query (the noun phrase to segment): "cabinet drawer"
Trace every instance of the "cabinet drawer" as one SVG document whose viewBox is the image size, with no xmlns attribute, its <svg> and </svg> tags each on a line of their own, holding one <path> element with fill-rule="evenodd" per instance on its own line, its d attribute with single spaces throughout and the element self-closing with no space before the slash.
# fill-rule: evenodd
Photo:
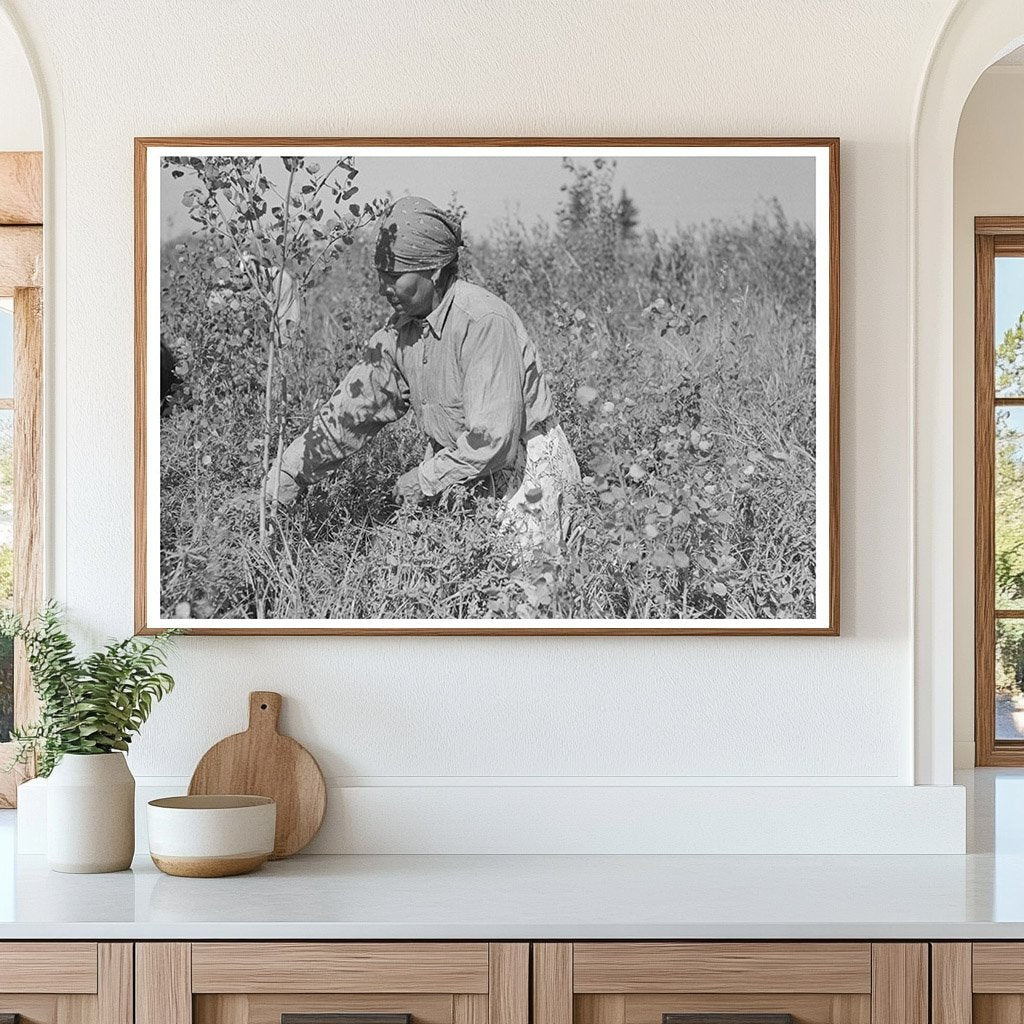
<svg viewBox="0 0 1024 1024">
<path fill-rule="evenodd" d="M 786 1022 L 788 1014 L 794 1024 L 871 1024 L 871 944 L 716 943 L 575 943 L 573 955 L 574 1024 L 662 1024 L 667 1015 L 716 1015 L 711 1019 L 729 1024 L 729 1015 L 747 1014 L 747 1021 Z"/>
<path fill-rule="evenodd" d="M 488 943 L 410 943 L 196 943 L 192 945 L 192 985 L 194 993 L 305 993 L 314 992 L 337 993 L 381 992 L 425 993 L 488 993 L 489 956 Z"/>
<path fill-rule="evenodd" d="M 0 942 L 0 1018 L 19 1017 L 22 1024 L 132 1024 L 132 947 L 130 943 L 62 942 Z"/>
<path fill-rule="evenodd" d="M 973 943 L 972 968 L 972 991 L 978 994 L 1024 994 L 1024 943 L 1003 942 Z"/>
<path fill-rule="evenodd" d="M 937 943 L 932 945 L 933 983 L 935 994 L 934 1024 L 1007 1024 L 1024 1019 L 1024 942 L 977 942 L 973 943 Z"/>
<path fill-rule="evenodd" d="M 871 946 L 866 943 L 579 943 L 574 945 L 573 986 L 576 993 L 646 993 L 669 992 L 748 993 L 871 993 Z"/>
<path fill-rule="evenodd" d="M 524 943 L 438 942 L 204 942 L 200 943 L 141 943 L 136 946 L 137 1024 L 406 1024 L 529 1024 L 529 946 Z"/>
<path fill-rule="evenodd" d="M 88 942 L 5 942 L 0 945 L 0 993 L 43 993 L 92 994 L 97 992 L 98 975 L 97 944 Z"/>
<path fill-rule="evenodd" d="M 928 951 L 924 943 L 878 944 L 859 942 L 597 942 L 567 944 L 539 943 L 534 946 L 534 1024 L 928 1024 Z"/>
</svg>

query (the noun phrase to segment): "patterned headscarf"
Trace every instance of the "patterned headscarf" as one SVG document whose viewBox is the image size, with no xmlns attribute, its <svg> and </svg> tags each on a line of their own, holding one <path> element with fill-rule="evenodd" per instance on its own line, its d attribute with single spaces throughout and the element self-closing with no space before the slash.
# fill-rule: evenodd
<svg viewBox="0 0 1024 1024">
<path fill-rule="evenodd" d="M 447 265 L 457 258 L 462 239 L 460 225 L 428 200 L 420 197 L 402 197 L 395 202 L 384 217 L 379 230 L 375 258 L 376 269 L 391 273 L 434 270 Z"/>
</svg>

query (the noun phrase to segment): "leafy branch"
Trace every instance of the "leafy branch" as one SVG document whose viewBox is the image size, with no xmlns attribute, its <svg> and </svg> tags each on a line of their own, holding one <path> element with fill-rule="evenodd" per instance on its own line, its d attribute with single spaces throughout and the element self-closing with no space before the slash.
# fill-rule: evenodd
<svg viewBox="0 0 1024 1024">
<path fill-rule="evenodd" d="M 206 157 L 166 157 L 164 163 L 173 178 L 194 177 L 196 186 L 185 191 L 182 200 L 196 226 L 192 233 L 210 238 L 215 248 L 214 265 L 218 285 L 253 294 L 264 312 L 266 346 L 261 439 L 263 475 L 259 498 L 258 537 L 263 548 L 269 547 L 270 523 L 275 511 L 276 486 L 268 486 L 275 444 L 278 462 L 283 448 L 284 404 L 288 392 L 280 352 L 292 342 L 295 298 L 321 280 L 346 246 L 352 245 L 357 231 L 373 222 L 388 205 L 384 199 L 363 203 L 350 202 L 359 190 L 354 182 L 358 172 L 351 157 L 337 158 L 325 164 L 299 156 L 278 157 L 287 177 L 283 192 L 277 186 L 265 157 L 212 156 Z"/>
<path fill-rule="evenodd" d="M 34 689 L 40 700 L 41 713 L 37 722 L 12 732 L 17 754 L 8 769 L 27 761 L 34 752 L 38 757 L 38 771 L 41 776 L 49 776 L 64 754 L 96 754 L 127 750 L 131 739 L 149 717 L 154 701 L 159 701 L 175 686 L 172 677 L 162 670 L 171 638 L 181 631 L 174 630 L 146 639 L 136 637 L 114 642 L 80 659 L 76 656 L 73 643 L 64 628 L 57 605 L 51 601 L 35 620 L 25 623 L 11 610 L 0 612 L 0 634 L 23 641 Z"/>
</svg>

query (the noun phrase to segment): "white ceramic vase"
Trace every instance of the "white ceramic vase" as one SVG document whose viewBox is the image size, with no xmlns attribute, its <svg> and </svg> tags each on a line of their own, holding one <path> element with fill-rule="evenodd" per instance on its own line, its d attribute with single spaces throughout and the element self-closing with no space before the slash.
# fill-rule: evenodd
<svg viewBox="0 0 1024 1024">
<path fill-rule="evenodd" d="M 121 752 L 101 754 L 65 754 L 47 780 L 47 859 L 49 867 L 55 871 L 73 873 L 98 873 L 124 870 L 130 866 L 134 852 L 135 830 L 134 819 L 135 781 Z"/>
</svg>

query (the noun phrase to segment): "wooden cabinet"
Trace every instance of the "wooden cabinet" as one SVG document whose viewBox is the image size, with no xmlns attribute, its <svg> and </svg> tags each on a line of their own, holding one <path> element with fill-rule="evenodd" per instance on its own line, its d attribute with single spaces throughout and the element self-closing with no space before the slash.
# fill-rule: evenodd
<svg viewBox="0 0 1024 1024">
<path fill-rule="evenodd" d="M 0 1016 L 19 1014 L 22 1024 L 1020 1024 L 1024 1019 L 1024 943 L 718 942 L 221 942 L 0 942 Z"/>
<path fill-rule="evenodd" d="M 132 1024 L 132 943 L 61 942 L 0 942 L 0 1018 L 13 1018 L 23 1024 Z"/>
<path fill-rule="evenodd" d="M 978 942 L 974 943 L 936 943 L 932 945 L 933 1007 L 934 1024 L 1019 1024 L 1024 1018 L 1024 942 Z"/>
<path fill-rule="evenodd" d="M 735 1015 L 715 1018 L 717 1024 L 788 1024 L 786 1014 L 794 1024 L 929 1024 L 929 967 L 926 943 L 649 942 L 599 943 L 538 943 L 533 946 L 533 1024 L 712 1024 L 705 1015 Z"/>
<path fill-rule="evenodd" d="M 347 943 L 343 942 L 211 942 L 207 943 L 138 943 L 136 949 L 136 1024 L 403 1024 L 408 1014 L 410 1024 L 529 1024 L 529 945 L 525 943 L 446 942 Z"/>
<path fill-rule="evenodd" d="M 931 948 L 932 982 L 932 1024 L 1020 1024 L 1024 1019 L 1024 942 L 976 942 L 972 943 L 932 943 Z"/>
</svg>

